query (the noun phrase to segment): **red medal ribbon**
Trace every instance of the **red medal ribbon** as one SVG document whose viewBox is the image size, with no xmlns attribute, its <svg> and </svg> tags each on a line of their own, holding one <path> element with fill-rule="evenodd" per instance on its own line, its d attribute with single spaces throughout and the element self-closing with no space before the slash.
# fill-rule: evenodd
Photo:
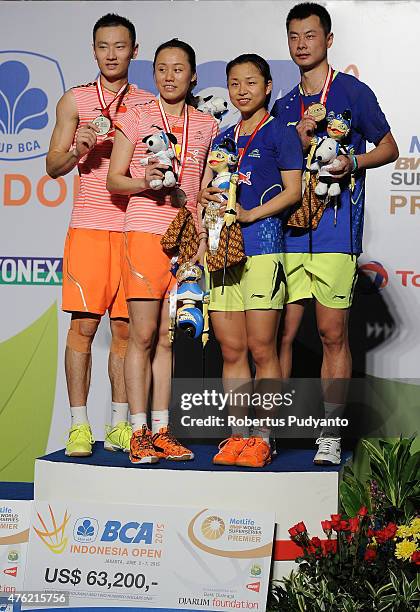
<svg viewBox="0 0 420 612">
<path fill-rule="evenodd" d="M 174 171 L 178 176 L 178 185 L 180 185 L 184 169 L 188 143 L 188 129 L 189 119 L 188 106 L 185 102 L 184 108 L 182 145 L 181 146 L 180 159 L 177 158 L 174 143 L 170 142 L 171 147 L 175 155 L 172 161 Z M 171 133 L 171 131 L 166 113 L 159 98 L 157 101 L 164 127 L 167 133 Z"/>
<path fill-rule="evenodd" d="M 327 75 L 323 86 L 321 95 L 319 103 L 326 107 L 326 103 L 330 89 L 334 76 L 334 71 L 331 66 L 329 66 Z M 305 109 L 302 94 L 305 94 L 301 84 L 299 84 L 300 101 L 301 115 L 301 119 L 305 113 Z"/>
<path fill-rule="evenodd" d="M 100 79 L 98 79 L 95 84 L 99 101 L 101 106 L 101 114 L 109 119 L 110 119 L 110 114 L 109 110 L 112 104 L 118 99 L 118 105 L 122 99 L 129 87 L 129 83 L 126 83 L 123 85 L 121 87 L 115 95 L 111 102 L 107 106 L 105 99 Z"/>
<path fill-rule="evenodd" d="M 244 148 L 240 153 L 238 162 L 237 171 L 239 171 L 241 163 L 252 141 L 256 135 L 259 130 L 271 115 L 267 112 L 262 119 L 258 124 L 250 136 Z M 235 126 L 234 133 L 234 137 L 235 143 L 238 143 L 239 134 L 242 124 L 242 120 Z"/>
</svg>

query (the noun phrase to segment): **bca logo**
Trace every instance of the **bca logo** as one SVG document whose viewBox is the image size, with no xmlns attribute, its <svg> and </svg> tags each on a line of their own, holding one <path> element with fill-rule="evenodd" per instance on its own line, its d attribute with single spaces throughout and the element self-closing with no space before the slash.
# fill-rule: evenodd
<svg viewBox="0 0 420 612">
<path fill-rule="evenodd" d="M 57 61 L 46 56 L 35 53 L 20 51 L 1 51 L 0 56 L 0 160 L 9 161 L 17 161 L 31 159 L 46 155 L 55 119 L 55 107 L 65 88 L 62 72 Z"/>
</svg>

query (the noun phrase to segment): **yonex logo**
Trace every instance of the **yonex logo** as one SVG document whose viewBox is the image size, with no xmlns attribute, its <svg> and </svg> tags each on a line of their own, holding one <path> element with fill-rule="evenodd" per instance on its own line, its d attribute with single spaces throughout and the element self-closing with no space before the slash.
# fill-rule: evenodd
<svg viewBox="0 0 420 612">
<path fill-rule="evenodd" d="M 15 161 L 30 159 L 45 155 L 48 151 L 49 141 L 55 117 L 55 107 L 58 100 L 65 91 L 64 81 L 59 64 L 51 58 L 35 53 L 24 51 L 1 51 L 0 56 L 0 160 Z"/>
<path fill-rule="evenodd" d="M 260 158 L 261 156 L 260 152 L 258 148 L 254 149 L 248 154 L 248 157 L 256 158 Z"/>
<path fill-rule="evenodd" d="M 62 285 L 62 258 L 56 258 L 20 257 L 9 257 L 0 257 L 0 284 L 19 285 Z"/>
</svg>

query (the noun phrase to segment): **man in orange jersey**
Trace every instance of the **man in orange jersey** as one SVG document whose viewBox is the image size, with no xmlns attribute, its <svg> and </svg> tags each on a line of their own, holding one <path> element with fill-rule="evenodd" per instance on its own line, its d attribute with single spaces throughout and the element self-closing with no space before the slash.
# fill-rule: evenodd
<svg viewBox="0 0 420 612">
<path fill-rule="evenodd" d="M 98 20 L 93 29 L 93 50 L 100 72 L 97 82 L 73 88 L 64 94 L 57 106 L 57 117 L 46 162 L 47 173 L 53 178 L 65 175 L 77 167 L 80 178 L 80 189 L 73 209 L 65 246 L 63 265 L 63 310 L 71 313 L 71 322 L 66 344 L 65 367 L 71 415 L 71 426 L 65 452 L 70 456 L 90 456 L 92 451 L 93 438 L 87 415 L 87 400 L 90 383 L 91 365 L 91 345 L 103 314 L 108 310 L 112 337 L 108 368 L 112 393 L 112 418 L 105 435 L 105 449 L 129 451 L 131 429 L 128 420 L 128 407 L 123 374 L 124 359 L 128 337 L 128 313 L 121 280 L 120 257 L 127 196 L 111 195 L 106 189 L 106 181 L 114 134 L 114 121 L 129 108 L 153 100 L 153 95 L 128 84 L 128 69 L 131 60 L 137 57 L 138 47 L 134 25 L 126 18 L 113 14 L 107 14 Z"/>
</svg>

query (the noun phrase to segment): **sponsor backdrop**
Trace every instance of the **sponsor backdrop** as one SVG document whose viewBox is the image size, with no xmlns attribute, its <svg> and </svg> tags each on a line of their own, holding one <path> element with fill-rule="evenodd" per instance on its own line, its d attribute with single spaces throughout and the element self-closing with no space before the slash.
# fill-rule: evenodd
<svg viewBox="0 0 420 612">
<path fill-rule="evenodd" d="M 128 16 L 137 26 L 140 43 L 139 59 L 131 64 L 130 80 L 154 91 L 151 66 L 154 50 L 160 42 L 175 36 L 189 41 L 197 51 L 199 77 L 196 93 L 226 95 L 224 70 L 226 61 L 244 51 L 255 51 L 270 60 L 274 79 L 273 101 L 287 92 L 298 80 L 298 71 L 289 59 L 285 30 L 285 17 L 293 2 L 267 2 L 115 2 L 111 4 L 68 2 L 2 3 L 3 13 L 0 26 L 0 298 L 2 306 L 0 325 L 0 353 L 2 380 L 0 391 L 0 429 L 4 432 L 0 465 L 0 480 L 32 480 L 34 456 L 63 446 L 68 420 L 63 358 L 69 316 L 59 311 L 63 243 L 78 182 L 73 174 L 52 181 L 45 175 L 45 156 L 54 122 L 56 103 L 67 88 L 94 80 L 98 71 L 91 52 L 91 32 L 94 22 L 108 9 Z M 391 166 L 369 172 L 363 264 L 390 315 L 385 321 L 374 313 L 367 322 L 362 316 L 356 325 L 367 338 L 379 339 L 366 354 L 365 371 L 374 377 L 415 378 L 418 374 L 420 323 L 417 315 L 420 303 L 420 255 L 417 248 L 420 207 L 420 135 L 416 130 L 416 103 L 420 86 L 413 76 L 419 70 L 415 36 L 398 36 L 398 46 L 389 44 L 398 32 L 408 32 L 420 18 L 420 4 L 412 2 L 389 3 L 332 1 L 325 2 L 333 17 L 335 41 L 330 53 L 333 67 L 353 74 L 372 86 L 387 116 L 400 147 L 400 159 Z M 93 383 L 88 405 L 96 437 L 102 440 L 110 399 L 106 370 L 109 327 L 105 320 L 94 344 Z M 238 119 L 232 107 L 223 124 L 231 124 Z"/>
<path fill-rule="evenodd" d="M 2 500 L 0 507 L 0 597 L 2 593 L 11 593 L 23 589 L 29 535 L 30 521 L 32 502 L 24 500 Z"/>
<path fill-rule="evenodd" d="M 265 609 L 271 560 L 274 514 L 253 512 L 233 514 L 225 510 L 185 508 L 102 504 L 83 504 L 35 501 L 33 507 L 25 590 L 70 591 L 70 606 L 119 605 L 123 598 L 125 606 L 161 608 L 199 609 L 217 610 L 223 606 L 261 610 Z"/>
</svg>

